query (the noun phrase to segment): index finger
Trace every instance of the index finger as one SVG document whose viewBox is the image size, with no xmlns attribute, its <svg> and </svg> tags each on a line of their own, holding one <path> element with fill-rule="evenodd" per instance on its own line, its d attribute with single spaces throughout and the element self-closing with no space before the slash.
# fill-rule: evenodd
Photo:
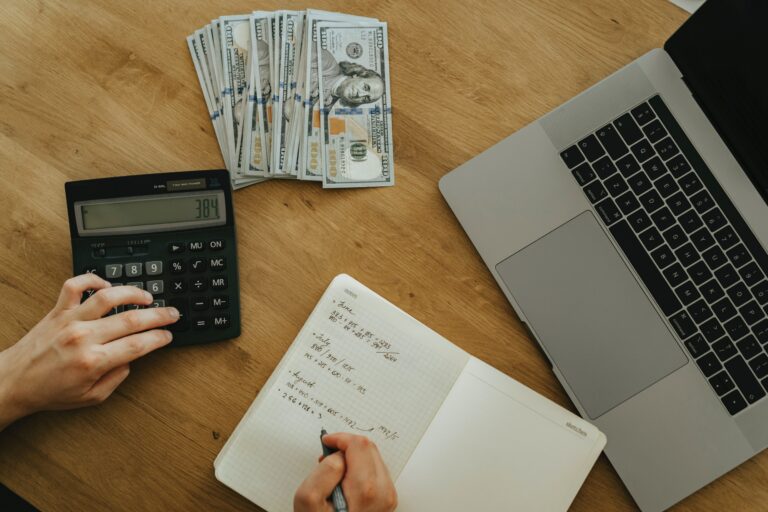
<svg viewBox="0 0 768 512">
<path fill-rule="evenodd" d="M 367 437 L 363 436 L 345 433 L 336 433 L 323 436 L 322 441 L 327 447 L 334 448 L 345 452 L 351 449 L 358 448 L 365 448 L 373 444 Z"/>
<path fill-rule="evenodd" d="M 168 344 L 172 339 L 172 335 L 169 331 L 160 329 L 155 329 L 143 332 L 124 337 L 114 341 L 109 342 L 101 346 L 106 354 L 107 367 L 112 368 L 127 364 L 151 352 Z"/>
<path fill-rule="evenodd" d="M 96 290 L 109 287 L 112 284 L 93 273 L 86 273 L 71 278 L 65 281 L 62 287 L 57 303 L 55 307 L 62 309 L 69 309 L 77 307 L 81 302 L 82 294 L 87 290 L 92 289 Z"/>
</svg>

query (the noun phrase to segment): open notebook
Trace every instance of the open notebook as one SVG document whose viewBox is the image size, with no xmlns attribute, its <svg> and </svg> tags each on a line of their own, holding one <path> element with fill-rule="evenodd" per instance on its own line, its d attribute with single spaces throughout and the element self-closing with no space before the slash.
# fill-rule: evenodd
<svg viewBox="0 0 768 512">
<path fill-rule="evenodd" d="M 213 463 L 217 479 L 270 512 L 291 512 L 294 491 L 315 466 L 321 451 L 319 437 L 320 429 L 366 434 L 377 444 L 396 484 L 401 511 L 534 510 L 567 510 L 606 442 L 604 435 L 587 422 L 471 356 L 347 275 L 339 275 L 331 283 L 295 340 Z"/>
</svg>

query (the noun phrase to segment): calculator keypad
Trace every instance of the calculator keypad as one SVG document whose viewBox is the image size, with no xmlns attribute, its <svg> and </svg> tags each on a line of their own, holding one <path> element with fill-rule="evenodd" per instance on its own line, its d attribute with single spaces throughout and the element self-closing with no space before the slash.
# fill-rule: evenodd
<svg viewBox="0 0 768 512">
<path fill-rule="evenodd" d="M 99 274 L 103 268 L 103 275 L 115 285 L 122 284 L 139 287 L 148 291 L 155 297 L 153 303 L 146 307 L 158 307 L 173 306 L 180 311 L 180 320 L 168 328 L 175 332 L 186 331 L 191 328 L 197 331 L 212 329 L 226 329 L 231 325 L 232 319 L 227 311 L 230 306 L 230 298 L 225 293 L 228 288 L 228 279 L 223 273 L 227 268 L 227 257 L 215 254 L 205 255 L 206 251 L 221 251 L 225 246 L 224 241 L 219 239 L 212 240 L 196 240 L 188 243 L 180 242 L 172 242 L 167 245 L 167 252 L 173 257 L 165 261 L 154 259 L 147 261 L 135 261 L 124 263 L 111 263 L 91 269 Z M 116 308 L 109 314 L 116 314 L 125 310 L 138 309 L 142 306 L 129 305 Z M 191 253 L 188 258 L 183 257 L 186 251 Z M 126 282 L 118 284 L 117 279 Z M 145 276 L 147 280 L 138 280 Z"/>
</svg>

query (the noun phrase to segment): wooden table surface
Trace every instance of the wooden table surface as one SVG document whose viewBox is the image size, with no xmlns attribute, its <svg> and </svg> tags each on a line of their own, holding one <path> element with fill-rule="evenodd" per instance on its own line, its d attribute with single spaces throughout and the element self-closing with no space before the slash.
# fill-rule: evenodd
<svg viewBox="0 0 768 512">
<path fill-rule="evenodd" d="M 377 17 L 389 22 L 397 186 L 384 189 L 322 190 L 317 183 L 270 181 L 235 193 L 241 284 L 243 328 L 239 339 L 204 346 L 162 351 L 133 364 L 131 376 L 105 404 L 95 408 L 33 415 L 0 432 L 0 481 L 42 510 L 248 510 L 256 507 L 214 479 L 212 461 L 288 347 L 328 283 L 338 273 L 347 272 L 463 348 L 562 405 L 574 410 L 535 345 L 531 342 L 437 189 L 440 176 L 662 42 L 686 19 L 686 13 L 664 0 L 498 0 L 471 2 L 456 0 L 360 0 L 352 2 L 318 0 L 312 7 Z M 304 3 L 156 0 L 151 2 L 6 0 L 0 5 L 0 286 L 0 349 L 12 345 L 49 310 L 72 267 L 63 184 L 69 180 L 175 170 L 219 168 L 223 165 L 184 37 L 214 17 L 257 9 L 306 8 Z M 740 510 L 768 502 L 764 486 L 768 457 L 764 453 L 683 502 L 679 510 Z M 622 510 L 636 507 L 606 458 L 602 456 L 576 499 L 572 510 Z"/>
</svg>

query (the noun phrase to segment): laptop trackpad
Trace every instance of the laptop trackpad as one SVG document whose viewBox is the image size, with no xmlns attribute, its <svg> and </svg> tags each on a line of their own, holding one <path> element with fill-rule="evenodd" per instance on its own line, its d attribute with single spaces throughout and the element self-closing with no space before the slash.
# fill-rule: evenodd
<svg viewBox="0 0 768 512">
<path fill-rule="evenodd" d="M 687 358 L 627 266 L 590 212 L 585 212 L 498 264 L 497 270 L 555 364 L 577 397 L 590 418 L 594 419 L 684 365 Z"/>
</svg>

